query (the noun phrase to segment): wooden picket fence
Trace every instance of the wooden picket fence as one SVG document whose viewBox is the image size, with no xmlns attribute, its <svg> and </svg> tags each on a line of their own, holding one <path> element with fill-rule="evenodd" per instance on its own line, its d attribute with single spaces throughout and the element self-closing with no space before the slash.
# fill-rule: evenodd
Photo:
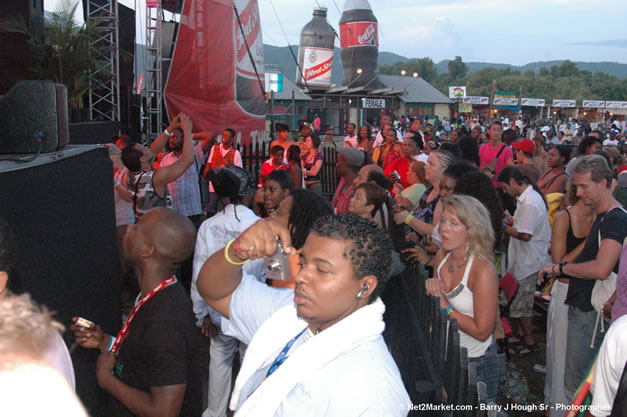
<svg viewBox="0 0 627 417">
<path fill-rule="evenodd" d="M 253 176 L 258 184 L 262 165 L 264 162 L 270 158 L 269 143 L 263 142 L 247 145 L 237 145 L 238 150 L 242 156 L 243 166 Z M 335 147 L 326 145 L 322 145 L 320 151 L 323 155 L 324 160 L 321 174 L 322 182 L 323 195 L 329 198 L 335 193 L 335 189 L 339 181 L 336 175 L 337 152 Z"/>
</svg>

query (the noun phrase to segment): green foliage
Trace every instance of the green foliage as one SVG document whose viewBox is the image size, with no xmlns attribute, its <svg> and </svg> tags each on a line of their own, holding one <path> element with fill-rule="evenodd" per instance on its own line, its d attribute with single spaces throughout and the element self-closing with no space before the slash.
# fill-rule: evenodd
<svg viewBox="0 0 627 417">
<path fill-rule="evenodd" d="M 407 76 L 413 76 L 414 73 L 418 73 L 421 78 L 431 83 L 438 77 L 438 71 L 436 65 L 430 58 L 426 57 L 417 59 L 415 58 L 405 62 L 399 61 L 393 64 L 387 65 L 380 65 L 379 70 L 380 74 L 395 75 L 401 75 L 404 70 Z"/>
<path fill-rule="evenodd" d="M 613 75 L 599 72 L 593 73 L 587 70 L 579 70 L 574 62 L 567 60 L 559 65 L 555 65 L 550 68 L 541 67 L 538 72 L 529 69 L 523 74 L 510 68 L 500 69 L 492 67 L 486 67 L 468 74 L 468 67 L 458 55 L 454 60 L 448 62 L 449 73 L 437 74 L 437 69 L 431 73 L 436 75 L 432 79 L 423 78 L 440 90 L 443 94 L 448 95 L 448 86 L 465 85 L 467 88 L 467 94 L 473 96 L 490 96 L 493 82 L 496 81 L 496 88 L 505 91 L 515 91 L 519 97 L 543 98 L 550 102 L 554 99 L 574 99 L 580 102 L 585 99 L 600 100 L 627 100 L 627 79 L 620 79 Z M 408 74 L 411 74 L 408 63 L 397 62 L 397 63 L 380 67 L 380 72 L 386 74 L 400 74 L 400 69 L 407 69 Z M 434 63 L 428 57 L 418 60 L 409 60 Z M 418 72 L 423 76 L 423 71 Z"/>
</svg>

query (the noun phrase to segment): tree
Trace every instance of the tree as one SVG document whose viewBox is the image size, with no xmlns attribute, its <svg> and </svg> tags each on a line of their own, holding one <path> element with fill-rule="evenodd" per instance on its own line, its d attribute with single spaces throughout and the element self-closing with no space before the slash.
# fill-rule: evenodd
<svg viewBox="0 0 627 417">
<path fill-rule="evenodd" d="M 466 75 L 468 71 L 468 67 L 462 60 L 461 56 L 456 56 L 454 60 L 448 62 L 448 72 L 451 80 L 457 80 L 462 78 Z"/>
<path fill-rule="evenodd" d="M 434 62 L 428 57 L 425 57 L 417 59 L 411 59 L 406 62 L 399 61 L 393 64 L 380 66 L 378 71 L 382 74 L 393 75 L 401 75 L 404 70 L 407 76 L 411 76 L 416 72 L 421 77 L 428 82 L 432 82 L 438 77 L 438 71 Z"/>
</svg>

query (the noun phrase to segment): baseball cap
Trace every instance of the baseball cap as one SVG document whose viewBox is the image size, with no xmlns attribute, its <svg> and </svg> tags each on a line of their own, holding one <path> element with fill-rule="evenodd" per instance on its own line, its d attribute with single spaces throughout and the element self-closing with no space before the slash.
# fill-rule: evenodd
<svg viewBox="0 0 627 417">
<path fill-rule="evenodd" d="M 209 171 L 207 176 L 213 185 L 215 191 L 220 197 L 229 196 L 233 196 L 234 191 L 236 196 L 244 196 L 254 194 L 257 190 L 257 186 L 252 175 L 245 170 L 235 165 L 228 165 Z"/>
<path fill-rule="evenodd" d="M 515 149 L 519 149 L 525 152 L 525 153 L 532 154 L 535 152 L 535 144 L 530 139 L 526 138 L 525 138 L 518 142 L 514 142 L 510 145 Z"/>
<path fill-rule="evenodd" d="M 343 155 L 347 161 L 349 165 L 356 167 L 361 167 L 363 163 L 364 159 L 364 152 L 352 147 L 341 147 L 337 148 L 337 152 Z"/>
</svg>

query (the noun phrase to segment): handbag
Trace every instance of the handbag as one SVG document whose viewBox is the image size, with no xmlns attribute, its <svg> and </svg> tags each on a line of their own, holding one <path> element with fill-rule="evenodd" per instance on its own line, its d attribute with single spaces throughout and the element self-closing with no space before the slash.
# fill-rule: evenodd
<svg viewBox="0 0 627 417">
<path fill-rule="evenodd" d="M 604 320 L 602 320 L 603 310 L 604 305 L 616 290 L 616 282 L 617 274 L 612 271 L 605 280 L 596 280 L 591 296 L 591 303 L 594 309 L 597 313 L 594 330 L 591 342 L 590 348 L 593 348 L 597 329 L 600 321 L 601 325 L 601 333 L 605 333 Z M 600 250 L 601 242 L 600 228 L 599 226 L 598 237 L 598 245 Z M 627 213 L 622 207 L 618 207 L 626 213 Z M 601 222 L 603 221 L 609 212 L 608 212 Z"/>
<path fill-rule="evenodd" d="M 480 172 L 486 175 L 490 178 L 492 179 L 495 175 L 496 174 L 495 169 L 499 158 L 506 146 L 504 143 L 496 156 L 491 163 L 487 165 L 480 169 Z"/>
</svg>

